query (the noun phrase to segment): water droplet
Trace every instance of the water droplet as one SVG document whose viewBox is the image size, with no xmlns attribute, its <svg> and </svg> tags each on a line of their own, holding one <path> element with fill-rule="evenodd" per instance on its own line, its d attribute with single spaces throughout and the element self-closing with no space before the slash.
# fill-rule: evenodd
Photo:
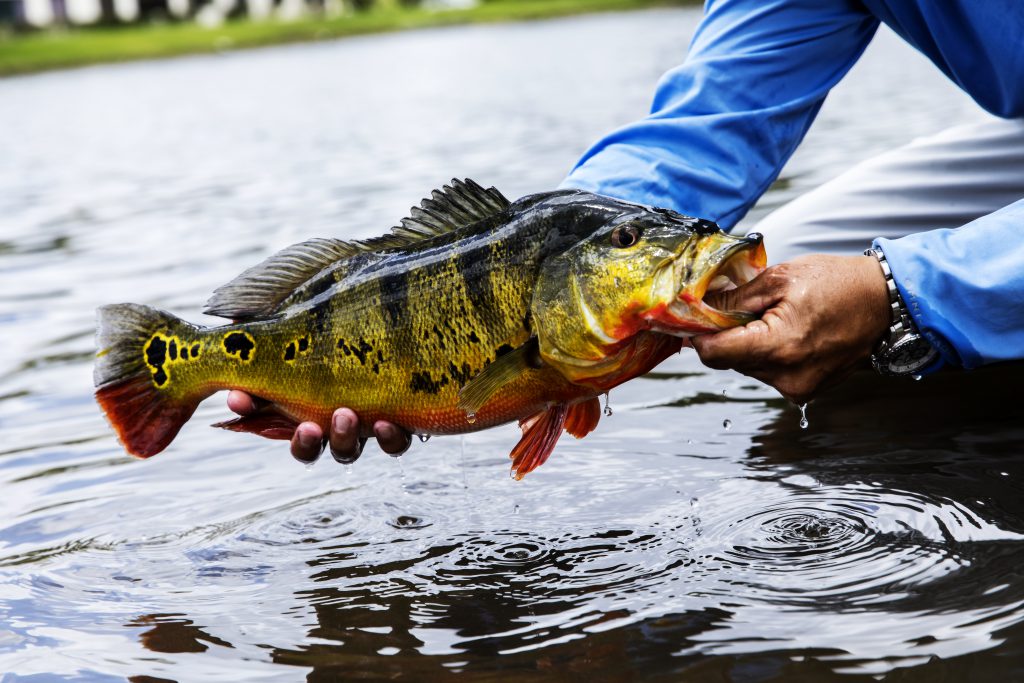
<svg viewBox="0 0 1024 683">
<path fill-rule="evenodd" d="M 351 464 L 344 464 L 343 466 L 343 470 L 346 476 L 351 476 L 353 471 L 353 468 Z"/>
<path fill-rule="evenodd" d="M 517 504 L 515 505 L 514 506 L 513 513 L 514 515 L 518 515 L 520 510 L 520 506 Z"/>
<path fill-rule="evenodd" d="M 610 416 L 614 414 L 610 406 L 610 392 L 605 392 L 605 403 L 603 411 L 605 416 Z"/>
<path fill-rule="evenodd" d="M 800 406 L 801 418 L 799 424 L 801 429 L 807 429 L 809 425 L 809 422 L 806 415 L 807 403 L 805 403 Z"/>
<path fill-rule="evenodd" d="M 723 424 L 723 428 L 727 430 L 730 430 L 732 426 L 732 421 L 729 419 L 725 419 L 722 424 Z"/>
<path fill-rule="evenodd" d="M 725 389 L 723 389 L 722 392 L 721 391 L 723 397 L 726 397 L 727 395 L 727 390 Z"/>
<path fill-rule="evenodd" d="M 920 381 L 922 379 L 922 375 L 918 374 L 914 374 L 913 376 L 912 374 L 912 379 L 916 381 Z"/>
<path fill-rule="evenodd" d="M 425 443 L 430 440 L 431 435 L 429 434 L 418 434 L 417 437 L 421 443 Z"/>
<path fill-rule="evenodd" d="M 687 439 L 687 443 L 688 445 L 692 445 L 693 443 L 692 439 Z"/>
<path fill-rule="evenodd" d="M 304 468 L 306 472 L 308 472 L 312 471 L 315 466 L 316 462 L 317 461 L 311 461 L 307 463 L 305 463 Z"/>
<path fill-rule="evenodd" d="M 476 422 L 476 414 L 474 413 L 467 413 L 467 419 L 468 423 L 473 424 Z"/>
</svg>

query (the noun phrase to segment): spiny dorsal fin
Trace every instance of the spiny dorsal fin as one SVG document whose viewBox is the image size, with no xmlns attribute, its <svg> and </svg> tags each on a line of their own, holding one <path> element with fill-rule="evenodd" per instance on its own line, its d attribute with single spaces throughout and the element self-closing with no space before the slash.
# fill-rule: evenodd
<svg viewBox="0 0 1024 683">
<path fill-rule="evenodd" d="M 391 234 L 362 241 L 361 245 L 373 250 L 408 247 L 418 242 L 462 228 L 501 213 L 510 206 L 510 202 L 494 187 L 486 189 L 470 179 L 452 179 L 451 184 L 433 191 L 430 197 L 423 199 L 420 206 L 411 208 L 409 217 L 403 219 L 399 225 L 393 228 Z"/>
<path fill-rule="evenodd" d="M 239 275 L 232 281 L 216 290 L 204 308 L 204 313 L 237 320 L 247 320 L 267 317 L 277 312 L 286 300 L 289 305 L 305 300 L 306 293 L 296 292 L 301 286 L 336 263 L 362 252 L 409 248 L 420 242 L 473 224 L 504 211 L 511 204 L 495 187 L 485 189 L 470 179 L 453 179 L 451 184 L 435 191 L 417 207 L 412 207 L 411 214 L 385 236 L 350 242 L 336 239 L 316 238 L 288 247 Z"/>
<path fill-rule="evenodd" d="M 316 238 L 290 246 L 245 271 L 230 282 L 216 289 L 203 310 L 208 314 L 238 320 L 266 317 L 274 313 L 280 304 L 298 287 L 335 262 L 348 258 L 364 250 L 362 245 L 336 239 Z"/>
</svg>

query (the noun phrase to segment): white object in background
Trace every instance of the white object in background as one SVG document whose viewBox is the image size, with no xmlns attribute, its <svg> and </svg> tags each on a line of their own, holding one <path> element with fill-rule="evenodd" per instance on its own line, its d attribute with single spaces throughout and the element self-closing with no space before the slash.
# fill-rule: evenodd
<svg viewBox="0 0 1024 683">
<path fill-rule="evenodd" d="M 291 21 L 299 19 L 305 16 L 307 12 L 307 6 L 305 0 L 281 0 L 277 10 L 277 16 L 280 20 L 287 21 Z"/>
<path fill-rule="evenodd" d="M 271 16 L 273 9 L 273 0 L 246 0 L 247 11 L 250 18 L 254 20 L 265 20 Z"/>
<path fill-rule="evenodd" d="M 117 17 L 124 22 L 131 22 L 138 19 L 140 12 L 138 0 L 114 0 L 114 10 Z"/>
<path fill-rule="evenodd" d="M 66 0 L 66 11 L 69 22 L 75 24 L 89 24 L 94 23 L 100 19 L 101 15 L 101 8 L 99 0 Z"/>
<path fill-rule="evenodd" d="M 191 5 L 190 0 L 167 0 L 167 5 L 169 13 L 174 17 L 178 19 L 184 19 L 188 17 L 191 9 Z"/>
<path fill-rule="evenodd" d="M 23 10 L 26 23 L 38 27 L 43 27 L 51 25 L 55 19 L 54 9 L 51 0 L 25 0 Z"/>
</svg>

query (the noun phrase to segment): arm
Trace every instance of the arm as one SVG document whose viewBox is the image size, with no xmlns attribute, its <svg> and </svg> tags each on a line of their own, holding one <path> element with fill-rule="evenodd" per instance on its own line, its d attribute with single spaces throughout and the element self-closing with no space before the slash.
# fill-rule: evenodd
<svg viewBox="0 0 1024 683">
<path fill-rule="evenodd" d="M 711 0 L 683 64 L 664 75 L 658 85 L 650 115 L 602 138 L 585 153 L 563 185 L 716 220 L 724 229 L 732 228 L 777 176 L 813 121 L 829 89 L 845 75 L 869 42 L 879 23 L 856 2 L 843 0 Z"/>
<path fill-rule="evenodd" d="M 895 280 L 916 324 L 926 338 L 939 350 L 947 364 L 970 369 L 993 362 L 1024 359 L 1024 203 L 1024 199 L 955 230 L 936 230 L 915 234 L 896 240 L 881 239 L 876 242 L 886 254 Z"/>
</svg>

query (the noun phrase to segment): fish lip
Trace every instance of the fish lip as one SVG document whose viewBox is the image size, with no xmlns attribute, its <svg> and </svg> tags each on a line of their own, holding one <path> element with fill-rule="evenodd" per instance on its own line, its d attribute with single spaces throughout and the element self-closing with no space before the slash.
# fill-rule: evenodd
<svg viewBox="0 0 1024 683">
<path fill-rule="evenodd" d="M 757 316 L 749 312 L 722 310 L 704 300 L 709 293 L 743 286 L 763 271 L 766 265 L 766 255 L 760 235 L 753 235 L 739 240 L 734 238 L 715 250 L 706 261 L 712 265 L 697 279 L 681 278 L 677 281 L 682 282 L 675 297 L 662 313 L 654 318 L 652 329 L 671 335 L 685 337 L 715 332 L 749 322 Z M 724 276 L 725 281 L 715 280 Z"/>
</svg>

